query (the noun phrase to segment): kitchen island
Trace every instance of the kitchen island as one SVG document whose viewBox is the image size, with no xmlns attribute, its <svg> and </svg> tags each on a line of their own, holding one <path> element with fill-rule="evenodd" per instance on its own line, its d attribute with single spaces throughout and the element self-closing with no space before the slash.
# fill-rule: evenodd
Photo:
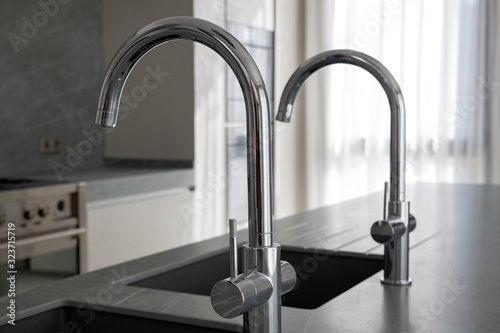
<svg viewBox="0 0 500 333">
<path fill-rule="evenodd" d="M 384 286 L 380 282 L 381 271 L 369 277 L 343 293 L 315 309 L 306 309 L 284 306 L 282 310 L 283 332 L 500 332 L 500 290 L 497 285 L 500 280 L 500 186 L 455 184 L 410 184 L 407 190 L 407 198 L 411 203 L 411 211 L 417 219 L 417 229 L 410 234 L 410 271 L 413 284 L 409 287 Z M 52 309 L 63 307 L 73 307 L 84 322 L 93 320 L 101 311 L 215 328 L 227 331 L 242 331 L 242 317 L 229 320 L 219 317 L 212 308 L 209 297 L 181 292 L 160 290 L 130 285 L 140 280 L 208 258 L 227 250 L 228 242 L 226 235 L 95 271 L 17 294 L 14 298 L 17 328 L 21 328 L 24 318 Z M 305 271 L 313 274 L 315 253 L 326 250 L 336 253 L 355 253 L 359 257 L 365 256 L 380 257 L 384 248 L 372 240 L 369 234 L 371 224 L 382 217 L 382 192 L 275 221 L 275 241 L 287 247 L 311 252 L 310 260 L 303 262 Z M 18 332 L 6 322 L 10 297 L 1 298 L 0 332 Z M 241 243 L 248 238 L 246 230 L 241 230 L 238 235 Z M 68 331 L 77 333 L 80 328 L 76 322 Z M 200 281 L 208 271 L 200 271 L 198 277 Z M 41 332 L 37 326 L 29 332 Z"/>
</svg>

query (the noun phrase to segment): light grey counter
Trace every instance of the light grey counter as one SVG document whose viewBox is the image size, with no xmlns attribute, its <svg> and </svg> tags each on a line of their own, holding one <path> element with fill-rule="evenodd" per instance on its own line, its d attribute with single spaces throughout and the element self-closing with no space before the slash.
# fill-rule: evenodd
<svg viewBox="0 0 500 333">
<path fill-rule="evenodd" d="M 500 332 L 500 291 L 498 284 L 500 277 L 500 186 L 428 184 L 408 185 L 407 198 L 412 204 L 412 212 L 417 218 L 417 229 L 411 234 L 410 269 L 413 284 L 409 287 L 382 286 L 379 280 L 381 273 L 376 274 L 315 310 L 307 310 L 283 307 L 283 332 Z M 218 317 L 212 309 L 209 297 L 117 285 L 115 281 L 138 278 L 218 251 L 227 246 L 227 240 L 224 236 L 157 254 L 72 278 L 19 294 L 16 298 L 18 320 L 33 313 L 63 304 L 83 305 L 98 308 L 104 306 L 139 312 L 150 318 L 173 318 L 181 322 L 208 323 L 213 326 L 236 330 L 241 329 L 241 318 L 229 320 Z M 370 225 L 382 215 L 382 194 L 378 193 L 332 206 L 304 213 L 277 221 L 275 229 L 275 240 L 284 245 L 366 253 L 382 253 L 382 247 L 373 242 L 369 235 Z M 5 310 L 8 300 L 4 297 L 0 302 L 0 308 Z M 5 314 L 1 314 L 0 325 L 6 322 Z M 242 231 L 239 236 L 245 237 L 246 231 Z"/>
<path fill-rule="evenodd" d="M 87 202 L 91 203 L 99 200 L 166 190 L 178 188 L 194 188 L 194 170 L 191 168 L 174 168 L 170 169 L 162 168 L 122 167 L 104 166 L 100 167 L 78 170 L 64 175 L 63 181 L 83 181 L 87 183 Z M 31 178 L 57 181 L 57 176 L 53 173 L 40 174 L 30 175 Z"/>
</svg>

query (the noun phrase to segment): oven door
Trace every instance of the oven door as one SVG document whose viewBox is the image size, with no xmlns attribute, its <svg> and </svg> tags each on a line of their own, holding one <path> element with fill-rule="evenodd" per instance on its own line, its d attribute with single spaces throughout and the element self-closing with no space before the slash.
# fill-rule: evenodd
<svg viewBox="0 0 500 333">
<path fill-rule="evenodd" d="M 85 228 L 76 228 L 28 238 L 19 240 L 15 242 L 15 267 L 12 271 L 7 262 L 7 257 L 8 243 L 0 244 L 0 253 L 5 254 L 0 256 L 0 296 L 6 295 L 8 291 L 7 277 L 9 276 L 9 272 L 14 271 L 16 276 L 16 289 L 18 292 L 36 287 L 49 282 L 58 280 L 78 274 L 82 271 L 82 260 L 79 246 L 83 241 L 85 234 Z"/>
<path fill-rule="evenodd" d="M 10 188 L 20 182 L 16 180 L 7 182 L 10 187 L 0 192 L 0 296 L 6 294 L 11 284 L 6 278 L 15 275 L 15 282 L 16 291 L 20 291 L 73 275 L 86 272 L 85 266 L 86 208 L 85 195 L 86 183 L 74 183 L 48 184 L 46 182 L 22 181 L 20 188 Z"/>
</svg>

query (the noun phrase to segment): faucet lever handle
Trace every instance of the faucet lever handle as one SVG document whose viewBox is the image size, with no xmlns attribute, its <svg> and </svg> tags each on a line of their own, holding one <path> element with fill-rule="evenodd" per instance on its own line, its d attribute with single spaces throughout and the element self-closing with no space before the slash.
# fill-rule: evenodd
<svg viewBox="0 0 500 333">
<path fill-rule="evenodd" d="M 237 219 L 229 219 L 229 229 L 230 251 L 230 280 L 233 281 L 238 278 L 238 267 L 237 236 Z"/>
<path fill-rule="evenodd" d="M 213 309 L 221 316 L 225 318 L 233 318 L 248 311 L 256 306 L 261 305 L 269 299 L 273 291 L 273 285 L 268 277 L 255 269 L 250 269 L 238 275 L 237 228 L 237 219 L 229 219 L 230 263 L 230 277 L 216 283 L 212 288 L 210 297 Z M 290 284 L 289 279 L 286 282 L 287 287 Z M 287 277 L 292 275 L 288 272 Z"/>
<path fill-rule="evenodd" d="M 372 225 L 371 230 L 371 235 L 374 240 L 379 243 L 382 244 L 388 243 L 394 241 L 399 238 L 402 237 L 406 230 L 405 224 L 399 219 L 393 220 L 381 220 L 377 221 Z"/>
<path fill-rule="evenodd" d="M 383 212 L 383 219 L 388 219 L 387 212 L 388 208 L 389 196 L 389 182 L 386 181 L 384 184 L 384 193 Z"/>
<path fill-rule="evenodd" d="M 416 227 L 417 222 L 416 219 L 413 214 L 410 213 L 409 215 L 408 228 L 408 232 L 412 232 Z"/>
</svg>

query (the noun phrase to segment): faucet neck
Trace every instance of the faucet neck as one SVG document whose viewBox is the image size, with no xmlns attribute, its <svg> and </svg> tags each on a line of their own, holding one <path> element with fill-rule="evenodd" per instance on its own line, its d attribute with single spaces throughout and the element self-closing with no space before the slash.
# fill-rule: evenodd
<svg viewBox="0 0 500 333">
<path fill-rule="evenodd" d="M 349 50 L 331 50 L 317 55 L 304 62 L 293 74 L 286 85 L 281 98 L 276 119 L 282 121 L 289 122 L 291 117 L 295 98 L 302 85 L 311 74 L 324 67 L 333 64 L 341 63 L 354 65 L 364 69 L 373 75 L 382 86 L 387 96 L 390 107 L 390 120 L 391 124 L 390 145 L 390 182 L 389 201 L 405 201 L 405 162 L 406 158 L 405 109 L 403 97 L 401 90 L 397 82 L 389 71 L 377 60 L 367 55 L 360 52 Z"/>
<path fill-rule="evenodd" d="M 207 21 L 190 17 L 174 17 L 157 21 L 143 28 L 130 38 L 121 48 L 115 56 L 107 70 L 100 95 L 96 122 L 103 126 L 115 126 L 118 114 L 118 109 L 123 88 L 129 74 L 139 59 L 156 46 L 174 40 L 190 40 L 207 46 L 219 54 L 228 64 L 236 76 L 243 92 L 246 108 L 247 132 L 248 203 L 249 243 L 252 247 L 268 246 L 273 243 L 272 230 L 272 216 L 273 212 L 272 201 L 273 190 L 272 185 L 272 145 L 271 112 L 264 82 L 260 73 L 254 61 L 246 49 L 231 35 L 226 31 L 218 26 Z"/>
</svg>

